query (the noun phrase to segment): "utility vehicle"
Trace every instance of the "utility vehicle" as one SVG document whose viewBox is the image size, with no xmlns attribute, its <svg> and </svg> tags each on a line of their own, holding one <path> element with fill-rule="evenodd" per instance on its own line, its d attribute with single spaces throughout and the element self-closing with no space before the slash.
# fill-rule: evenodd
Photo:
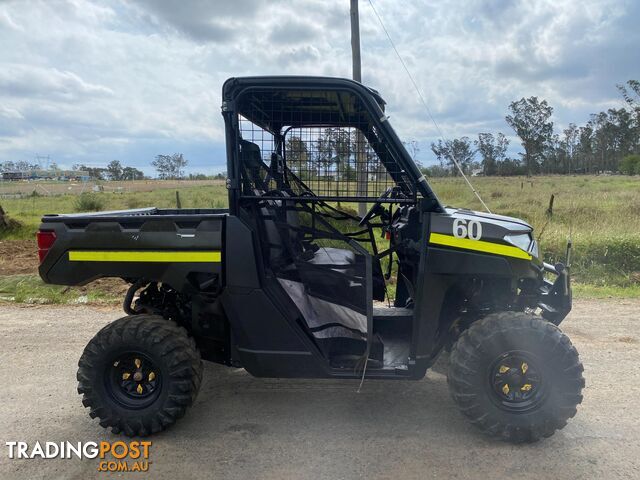
<svg viewBox="0 0 640 480">
<path fill-rule="evenodd" d="M 45 215 L 38 233 L 41 277 L 50 284 L 81 285 L 101 277 L 119 277 L 132 284 L 123 303 L 127 316 L 107 325 L 89 342 L 79 362 L 78 389 L 92 418 L 98 417 L 102 426 L 130 436 L 156 433 L 174 423 L 194 401 L 202 380 L 202 359 L 244 369 L 257 377 L 291 377 L 420 380 L 443 351 L 449 351 L 448 383 L 454 402 L 473 424 L 489 434 L 513 442 L 534 441 L 564 427 L 582 399 L 583 368 L 575 348 L 557 326 L 572 308 L 569 267 L 543 263 L 530 225 L 519 219 L 443 206 L 391 127 L 379 92 L 348 79 L 280 76 L 231 78 L 223 85 L 222 108 L 226 133 L 228 209 L 141 209 L 84 214 Z M 361 203 L 371 207 L 362 218 L 349 205 Z"/>
</svg>

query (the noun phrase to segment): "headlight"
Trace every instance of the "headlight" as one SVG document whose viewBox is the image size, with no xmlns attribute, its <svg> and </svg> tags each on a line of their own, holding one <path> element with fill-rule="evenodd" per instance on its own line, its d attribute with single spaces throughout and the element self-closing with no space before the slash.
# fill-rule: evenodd
<svg viewBox="0 0 640 480">
<path fill-rule="evenodd" d="M 524 233 L 518 234 L 506 235 L 503 239 L 524 251 L 532 254 L 537 257 L 538 253 L 537 243 L 533 240 L 530 233 Z"/>
</svg>

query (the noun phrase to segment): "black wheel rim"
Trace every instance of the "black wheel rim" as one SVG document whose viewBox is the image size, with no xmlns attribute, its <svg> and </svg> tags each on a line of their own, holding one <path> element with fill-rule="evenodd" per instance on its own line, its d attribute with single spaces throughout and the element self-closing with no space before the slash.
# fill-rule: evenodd
<svg viewBox="0 0 640 480">
<path fill-rule="evenodd" d="M 525 412 L 537 408 L 543 400 L 545 395 L 545 386 L 540 368 L 540 361 L 530 353 L 522 351 L 510 351 L 502 354 L 492 363 L 489 376 L 489 383 L 493 400 L 503 409 L 514 412 Z"/>
<path fill-rule="evenodd" d="M 160 370 L 148 356 L 139 352 L 125 352 L 116 356 L 107 366 L 106 385 L 108 391 L 114 400 L 124 407 L 134 409 L 145 408 L 154 402 L 160 393 L 162 382 L 162 376 Z"/>
</svg>

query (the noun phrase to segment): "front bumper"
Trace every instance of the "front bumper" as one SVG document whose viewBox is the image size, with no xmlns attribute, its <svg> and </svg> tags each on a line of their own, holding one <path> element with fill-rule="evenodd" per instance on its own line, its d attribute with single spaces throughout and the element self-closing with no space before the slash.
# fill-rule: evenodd
<svg viewBox="0 0 640 480">
<path fill-rule="evenodd" d="M 572 297 L 569 268 L 561 263 L 553 265 L 544 262 L 543 267 L 545 272 L 555 274 L 556 278 L 553 282 L 544 278 L 544 284 L 540 288 L 540 299 L 537 307 L 541 308 L 543 317 L 558 326 L 571 310 L 572 306 Z"/>
</svg>

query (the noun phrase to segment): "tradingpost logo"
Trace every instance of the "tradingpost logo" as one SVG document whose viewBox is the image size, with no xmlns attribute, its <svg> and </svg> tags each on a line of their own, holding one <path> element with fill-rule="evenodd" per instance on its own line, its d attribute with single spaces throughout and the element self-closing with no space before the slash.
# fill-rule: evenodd
<svg viewBox="0 0 640 480">
<path fill-rule="evenodd" d="M 127 442 L 121 441 L 109 442 L 105 441 L 95 442 L 41 442 L 37 441 L 32 444 L 22 441 L 11 441 L 6 443 L 10 459 L 99 459 L 97 468 L 98 472 L 147 472 L 151 463 L 148 458 L 152 441 L 133 441 Z"/>
</svg>

